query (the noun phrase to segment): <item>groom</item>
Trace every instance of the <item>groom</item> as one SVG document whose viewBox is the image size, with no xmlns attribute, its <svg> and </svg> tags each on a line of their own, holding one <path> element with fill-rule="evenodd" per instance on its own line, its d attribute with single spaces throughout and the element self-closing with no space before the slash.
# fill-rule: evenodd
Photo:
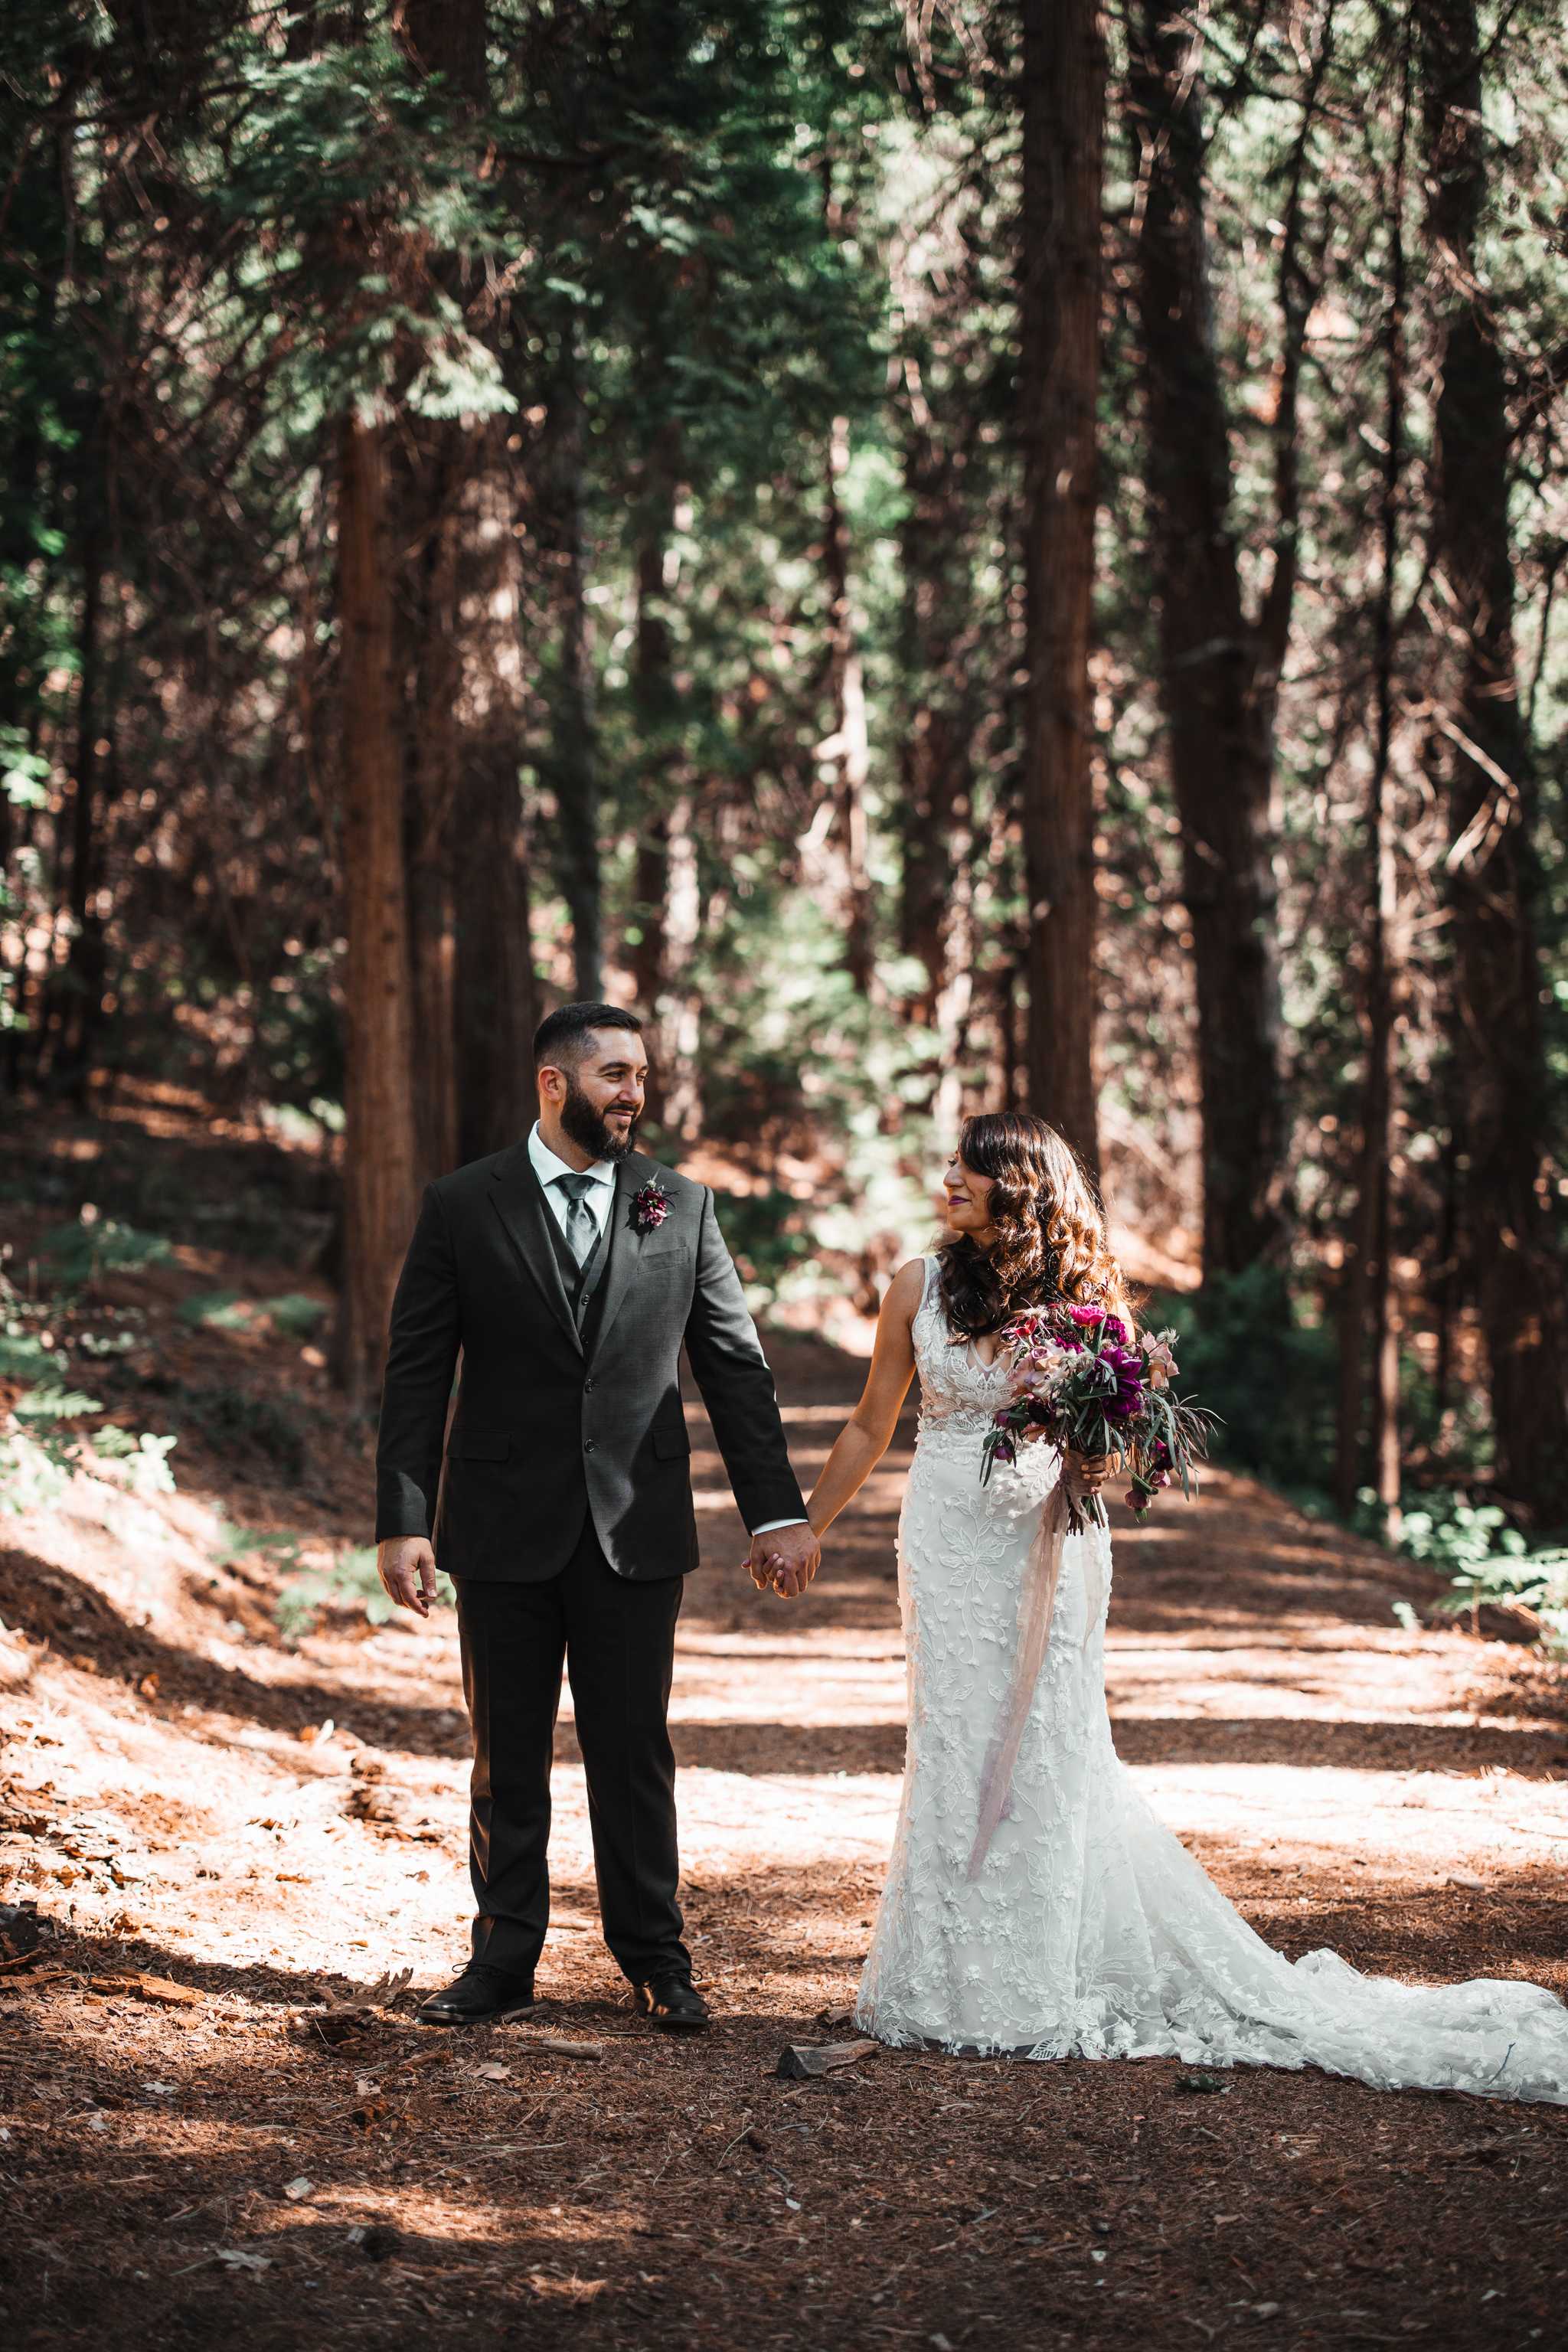
<svg viewBox="0 0 1568 2352">
<path fill-rule="evenodd" d="M 561 1006 L 535 1035 L 540 1119 L 525 1140 L 428 1186 L 394 1302 L 377 1456 L 377 1566 L 389 1596 L 425 1617 L 434 1594 L 437 1558 L 457 1586 L 464 1687 L 474 1733 L 469 1860 L 477 1909 L 468 1966 L 418 2012 L 428 2024 L 476 2024 L 527 2012 L 547 1925 L 551 1760 L 563 1661 L 570 1676 L 584 1769 L 603 1930 L 639 2011 L 665 2031 L 700 2031 L 709 2021 L 680 1934 L 674 1774 L 666 1718 L 683 1579 L 699 1557 L 678 1360 L 684 1345 L 752 1541 L 752 1580 L 789 1597 L 808 1585 L 820 1558 L 791 1467 L 772 1379 L 716 1221 L 711 1192 L 634 1150 L 648 1064 L 634 1014 L 591 1002 Z M 447 1405 L 460 1350 L 463 1374 L 448 1437 Z"/>
</svg>

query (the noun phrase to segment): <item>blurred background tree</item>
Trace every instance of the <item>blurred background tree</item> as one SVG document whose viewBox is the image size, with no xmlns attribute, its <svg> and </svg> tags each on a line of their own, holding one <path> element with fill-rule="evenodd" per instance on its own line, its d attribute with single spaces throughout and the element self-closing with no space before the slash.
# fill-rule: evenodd
<svg viewBox="0 0 1568 2352">
<path fill-rule="evenodd" d="M 173 1089 L 311 1152 L 331 1188 L 339 1378 L 373 1402 L 386 1302 L 421 1180 L 521 1134 L 530 1115 L 529 1030 L 549 1003 L 599 992 L 644 1009 L 657 1052 L 647 1140 L 716 1184 L 754 1295 L 794 1320 L 868 1312 L 888 1270 L 930 1232 L 931 1177 L 966 1109 L 1029 1103 L 1099 1159 L 1118 1233 L 1146 1285 L 1173 1297 L 1232 1456 L 1386 1533 L 1481 1492 L 1532 1539 L 1568 1522 L 1563 964 L 1568 262 L 1562 236 L 1568 39 L 1547 0 L 1220 0 L 1201 9 L 970 0 L 904 12 L 866 0 L 381 0 L 290 7 L 15 1 L 0 34 L 7 170 L 0 209 L 0 1082 L 11 1118 L 100 1111 Z"/>
</svg>

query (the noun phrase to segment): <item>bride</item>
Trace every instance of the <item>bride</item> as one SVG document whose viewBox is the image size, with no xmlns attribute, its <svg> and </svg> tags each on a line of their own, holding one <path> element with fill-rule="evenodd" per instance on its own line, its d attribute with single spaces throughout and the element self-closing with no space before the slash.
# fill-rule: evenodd
<svg viewBox="0 0 1568 2352">
<path fill-rule="evenodd" d="M 1011 1689 L 1016 1705 L 1021 1599 L 1041 1508 L 1060 1476 L 1079 1495 L 1097 1491 L 1112 1465 L 1033 1444 L 981 1485 L 982 1439 L 1007 1390 L 994 1336 L 1012 1313 L 1056 1297 L 1127 1310 L 1095 1192 L 1064 1139 L 1038 1118 L 1007 1114 L 969 1118 L 945 1175 L 950 1235 L 937 1253 L 904 1265 L 886 1295 L 866 1391 L 834 1445 L 807 1507 L 821 1536 L 886 1452 L 912 1376 L 921 1375 L 921 1422 L 899 1532 L 900 1589 L 908 1661 L 908 1757 L 894 1847 L 855 2012 L 858 2026 L 886 2043 L 1027 2058 L 1175 2056 L 1189 2063 L 1315 2065 L 1384 2087 L 1423 2085 L 1568 2104 L 1568 2010 L 1545 1988 L 1489 1979 L 1430 1989 L 1361 1975 L 1327 1949 L 1291 1963 L 1263 1942 L 1150 1808 L 1113 1749 L 1104 1690 L 1103 1643 L 1111 1571 L 1110 1533 L 1094 1524 L 1067 1538 L 1044 1658 L 1022 1724 L 1005 1811 L 988 1841 L 975 1833 Z"/>
</svg>

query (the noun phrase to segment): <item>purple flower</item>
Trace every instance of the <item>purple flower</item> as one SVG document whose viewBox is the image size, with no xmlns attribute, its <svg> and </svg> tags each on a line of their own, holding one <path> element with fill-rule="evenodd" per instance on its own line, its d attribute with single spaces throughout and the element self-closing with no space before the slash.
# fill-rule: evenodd
<svg viewBox="0 0 1568 2352">
<path fill-rule="evenodd" d="M 633 1228 L 640 1234 L 647 1234 L 658 1229 L 668 1215 L 671 1203 L 669 1195 L 656 1180 L 651 1180 L 631 1199 L 629 1221 Z"/>
</svg>

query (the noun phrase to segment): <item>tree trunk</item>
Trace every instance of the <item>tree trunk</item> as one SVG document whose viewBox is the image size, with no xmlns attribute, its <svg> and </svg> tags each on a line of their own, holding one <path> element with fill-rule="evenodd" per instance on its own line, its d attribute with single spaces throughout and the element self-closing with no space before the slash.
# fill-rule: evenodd
<svg viewBox="0 0 1568 2352">
<path fill-rule="evenodd" d="M 863 670 L 850 586 L 850 543 L 842 490 L 850 458 L 848 419 L 834 418 L 829 441 L 823 559 L 828 595 L 827 646 L 830 733 L 817 755 L 832 767 L 834 819 L 831 836 L 836 847 L 846 965 L 856 990 L 864 996 L 870 991 L 875 956 L 865 791 L 869 763 Z"/>
<path fill-rule="evenodd" d="M 464 669 L 456 713 L 461 767 L 454 835 L 458 881 L 456 995 L 459 1156 L 465 1160 L 504 1148 L 525 1133 L 537 1111 L 531 1039 L 540 1013 L 531 949 L 527 859 L 521 783 L 524 692 L 517 545 L 510 528 L 514 510 L 500 422 L 469 431 L 469 474 L 461 497 L 458 624 Z"/>
<path fill-rule="evenodd" d="M 1367 862 L 1372 886 L 1367 924 L 1363 1024 L 1365 1064 L 1361 1116 L 1361 1160 L 1340 1337 L 1341 1350 L 1336 1458 L 1336 1503 L 1342 1517 L 1351 1516 L 1360 1481 L 1365 1353 L 1370 1338 L 1372 1372 L 1369 1457 L 1385 1540 L 1397 1539 L 1402 1484 L 1399 1421 L 1399 1313 L 1392 1275 L 1396 1021 L 1403 953 L 1390 772 L 1394 717 L 1395 592 L 1405 440 L 1405 355 L 1406 272 L 1404 230 L 1410 72 L 1408 48 L 1403 52 L 1394 164 L 1389 204 L 1391 268 L 1384 335 L 1384 407 L 1379 525 L 1380 572 L 1374 615 L 1375 733 L 1366 819 Z"/>
<path fill-rule="evenodd" d="M 411 519 L 411 542 L 425 538 L 426 620 L 415 667 L 428 687 L 417 696 L 415 739 L 422 746 L 416 815 L 420 843 L 412 913 L 415 970 L 431 1032 L 415 1045 L 426 1139 L 450 1129 L 449 1154 L 465 1162 L 516 1141 L 536 1113 L 531 1038 L 538 1017 L 521 782 L 524 722 L 521 600 L 512 473 L 501 419 L 468 416 L 419 425 L 421 510 Z M 403 35 L 418 69 L 442 75 L 447 102 L 469 120 L 489 99 L 486 0 L 406 0 Z M 465 293 L 448 257 L 434 268 L 455 300 Z"/>
<path fill-rule="evenodd" d="M 445 420 L 411 419 L 405 429 L 395 470 L 402 543 L 414 549 L 414 560 L 400 570 L 397 614 L 406 680 L 408 764 L 405 814 L 413 1010 L 413 1076 L 420 1172 L 426 1181 L 451 1169 L 459 1156 L 453 835 L 462 751 L 456 715 L 462 671 L 458 619 L 458 520 L 453 506 L 468 437 L 459 425 Z"/>
<path fill-rule="evenodd" d="M 356 1404 L 368 1409 L 379 1391 L 392 1293 L 413 1223 L 417 1186 L 398 698 L 394 667 L 394 611 L 386 516 L 386 477 L 382 429 L 350 415 L 341 428 L 338 522 L 343 777 L 342 856 L 348 948 L 345 978 L 346 1053 L 344 1172 L 344 1268 L 335 1348 L 338 1378 Z"/>
<path fill-rule="evenodd" d="M 688 819 L 675 813 L 681 788 L 679 769 L 679 696 L 674 681 L 670 635 L 664 610 L 666 558 L 675 507 L 675 435 L 668 427 L 659 434 L 644 468 L 637 566 L 637 613 L 632 687 L 645 810 L 634 866 L 633 892 L 635 929 L 630 960 L 637 1003 L 648 1027 L 649 1067 L 646 1113 L 651 1124 L 662 1126 L 674 1076 L 671 992 L 677 976 L 670 922 L 671 833 L 681 834 Z"/>
<path fill-rule="evenodd" d="M 1286 373 L 1277 426 L 1281 509 L 1272 582 L 1258 623 L 1246 617 L 1230 509 L 1232 489 L 1227 424 L 1210 306 L 1205 211 L 1203 95 L 1187 26 L 1160 0 L 1144 0 L 1142 21 L 1130 20 L 1130 97 L 1144 201 L 1137 265 L 1159 652 L 1173 785 L 1182 828 L 1184 893 L 1194 935 L 1204 1160 L 1204 1264 L 1206 1272 L 1236 1271 L 1282 1246 L 1288 1125 L 1282 1077 L 1272 800 L 1274 718 L 1295 575 L 1294 383 L 1301 315 L 1288 310 Z"/>
<path fill-rule="evenodd" d="M 961 1107 L 962 1063 L 973 997 L 973 740 L 976 714 L 962 642 L 971 609 L 961 452 L 937 429 L 912 373 L 904 453 L 904 478 L 909 505 L 900 547 L 903 601 L 900 650 L 906 719 L 901 748 L 900 947 L 921 964 L 926 979 L 912 1009 L 937 1040 L 932 1112 L 945 1132 L 955 1125 Z"/>
<path fill-rule="evenodd" d="M 1432 295 L 1442 340 L 1433 467 L 1434 562 L 1447 591 L 1449 677 L 1438 722 L 1449 743 L 1450 875 L 1458 1058 L 1465 1101 L 1471 1262 L 1489 1361 L 1499 1495 L 1540 1524 L 1568 1524 L 1568 1350 L 1562 1269 L 1552 1227 L 1549 1085 L 1541 1019 L 1542 969 L 1535 923 L 1535 781 L 1516 673 L 1509 502 L 1510 436 L 1504 363 L 1479 266 L 1479 229 L 1488 194 L 1479 42 L 1474 0 L 1431 0 L 1420 16 Z"/>
<path fill-rule="evenodd" d="M 1023 0 L 1023 177 L 1019 376 L 1022 407 L 1027 687 L 1022 764 L 1022 812 L 1028 905 L 1028 1066 L 1032 1109 L 1057 1124 L 1093 1170 L 1099 1163 L 1093 1068 L 1093 950 L 1096 913 L 1091 697 L 1088 671 L 1091 631 L 1096 499 L 1096 407 L 1100 373 L 1101 187 L 1105 71 L 1104 24 L 1099 0 Z"/>
<path fill-rule="evenodd" d="M 65 908 L 68 937 L 66 962 L 58 973 L 48 1076 L 55 1086 L 71 1090 L 79 1101 L 85 1090 L 89 1011 L 84 995 L 89 984 L 89 933 L 98 860 L 100 733 L 102 723 L 102 625 L 105 551 L 101 529 L 92 520 L 82 543 L 83 589 L 79 640 L 79 682 L 73 789 L 58 829 L 58 865 L 66 874 Z M 97 508 L 97 482 L 84 493 Z"/>
<path fill-rule="evenodd" d="M 594 712 L 594 684 L 587 621 L 584 505 L 584 419 L 578 362 L 570 322 L 563 332 L 563 349 L 551 405 L 544 489 L 557 626 L 557 671 L 551 716 L 551 771 L 557 808 L 561 883 L 572 925 L 574 992 L 579 1001 L 601 1001 L 604 988 L 604 919 L 598 778 Z"/>
</svg>

